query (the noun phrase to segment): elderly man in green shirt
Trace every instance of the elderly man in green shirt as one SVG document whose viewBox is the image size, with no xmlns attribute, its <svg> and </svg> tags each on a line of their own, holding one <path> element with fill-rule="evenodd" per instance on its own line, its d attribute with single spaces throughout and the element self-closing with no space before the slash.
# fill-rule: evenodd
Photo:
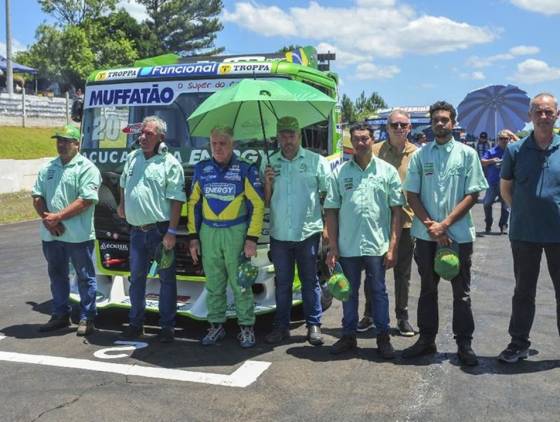
<svg viewBox="0 0 560 422">
<path fill-rule="evenodd" d="M 42 332 L 52 331 L 70 326 L 69 281 L 69 260 L 76 271 L 80 301 L 80 318 L 77 335 L 84 336 L 91 334 L 94 330 L 94 319 L 96 312 L 96 279 L 93 255 L 95 234 L 93 221 L 94 207 L 98 200 L 98 191 L 101 181 L 99 170 L 86 158 L 79 153 L 80 130 L 72 125 L 66 125 L 63 131 L 56 133 L 58 158 L 51 161 L 41 168 L 32 191 L 34 209 L 42 219 L 41 236 L 44 255 L 47 261 L 53 301 L 52 318 L 38 329 Z"/>
<path fill-rule="evenodd" d="M 182 166 L 172 154 L 167 151 L 164 141 L 167 129 L 166 122 L 156 116 L 149 116 L 143 119 L 139 141 L 140 149 L 129 154 L 120 180 L 121 198 L 117 211 L 120 217 L 125 219 L 131 225 L 130 240 L 130 283 L 129 294 L 131 305 L 129 316 L 129 325 L 122 333 L 122 338 L 131 339 L 144 335 L 143 322 L 144 322 L 146 281 L 149 267 L 159 245 L 168 250 L 174 249 L 182 204 L 186 199 L 184 184 L 184 174 Z M 174 327 L 177 304 L 176 300 L 177 292 L 175 267 L 175 258 L 170 266 L 158 270 L 160 287 L 159 304 L 161 332 L 158 337 L 162 343 L 174 342 Z"/>
<path fill-rule="evenodd" d="M 435 136 L 435 141 L 428 144 L 417 152 L 411 160 L 404 186 L 408 201 L 415 214 L 411 231 L 412 236 L 416 238 L 415 259 L 421 279 L 421 290 L 418 305 L 418 322 L 420 337 L 414 345 L 403 351 L 403 358 L 409 358 L 436 352 L 435 338 L 438 330 L 438 285 L 440 277 L 434 272 L 434 260 L 439 246 L 452 246 L 458 250 L 460 265 L 459 274 L 451 280 L 453 292 L 453 330 L 458 347 L 458 356 L 463 365 L 474 366 L 478 364 L 478 360 L 471 346 L 474 323 L 470 300 L 471 260 L 474 239 L 476 235 L 470 211 L 477 201 L 480 192 L 488 187 L 478 156 L 475 150 L 453 139 L 452 130 L 455 124 L 456 112 L 452 105 L 443 101 L 438 101 L 430 107 L 431 126 Z"/>
<path fill-rule="evenodd" d="M 320 328 L 322 311 L 321 304 L 321 290 L 317 274 L 317 261 L 320 237 L 323 230 L 323 224 L 321 212 L 321 200 L 326 193 L 331 173 L 328 161 L 320 155 L 301 147 L 301 133 L 298 120 L 292 116 L 279 119 L 277 126 L 278 140 L 280 150 L 271 156 L 269 163 L 263 162 L 265 201 L 270 207 L 270 242 L 271 256 L 276 272 L 275 283 L 276 312 L 273 330 L 266 337 L 266 342 L 273 344 L 278 343 L 290 336 L 289 328 L 294 268 L 296 263 L 301 284 L 302 297 L 307 330 L 307 339 L 311 345 L 321 345 L 323 341 Z"/>
<path fill-rule="evenodd" d="M 331 353 L 338 354 L 354 349 L 356 345 L 356 331 L 358 320 L 358 302 L 362 268 L 366 271 L 365 283 L 372 296 L 372 315 L 378 331 L 377 339 L 378 353 L 384 359 L 394 358 L 394 351 L 390 342 L 389 329 L 389 304 L 385 281 L 385 270 L 395 266 L 397 258 L 397 251 L 401 227 L 401 217 L 404 201 L 401 182 L 397 170 L 390 164 L 376 157 L 372 152 L 373 140 L 373 130 L 366 124 L 355 124 L 350 130 L 351 138 L 354 154 L 352 160 L 344 163 L 330 185 L 328 195 L 324 205 L 326 213 L 327 230 L 329 235 L 329 250 L 326 264 L 333 269 L 338 258 L 344 273 L 351 285 L 351 295 L 348 301 L 343 302 L 342 337 L 332 346 Z"/>
</svg>

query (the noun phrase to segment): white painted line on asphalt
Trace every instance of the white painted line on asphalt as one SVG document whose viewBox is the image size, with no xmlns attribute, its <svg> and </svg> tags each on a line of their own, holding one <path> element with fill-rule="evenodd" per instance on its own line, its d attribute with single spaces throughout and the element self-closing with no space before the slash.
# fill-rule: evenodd
<svg viewBox="0 0 560 422">
<path fill-rule="evenodd" d="M 7 337 L 4 335 L 0 335 L 0 340 L 4 339 Z"/>
<path fill-rule="evenodd" d="M 150 367 L 135 365 L 100 362 L 83 359 L 70 358 L 9 352 L 0 352 L 0 361 L 34 364 L 41 365 L 113 373 L 129 376 L 135 376 L 178 381 L 190 382 L 232 387 L 246 387 L 255 382 L 258 378 L 271 364 L 270 362 L 248 360 L 239 368 L 230 375 L 216 374 L 156 367 Z"/>
<path fill-rule="evenodd" d="M 111 347 L 102 349 L 95 352 L 93 354 L 96 358 L 103 359 L 113 359 L 129 357 L 129 354 L 124 353 L 116 354 L 112 354 L 108 352 L 127 351 L 133 351 L 144 348 L 148 347 L 148 343 L 144 342 L 124 341 L 119 340 L 114 342 L 114 344 L 123 345 L 119 347 Z"/>
</svg>

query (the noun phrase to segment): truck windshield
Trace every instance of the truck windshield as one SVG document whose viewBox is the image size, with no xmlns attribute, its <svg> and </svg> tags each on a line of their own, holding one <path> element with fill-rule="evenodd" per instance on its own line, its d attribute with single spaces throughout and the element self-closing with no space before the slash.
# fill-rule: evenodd
<svg viewBox="0 0 560 422">
<path fill-rule="evenodd" d="M 167 133 L 165 141 L 168 146 L 174 148 L 204 148 L 208 143 L 208 137 L 191 137 L 188 128 L 187 118 L 211 93 L 205 92 L 203 93 L 184 93 L 178 96 L 174 102 L 168 105 L 145 105 L 133 107 L 125 106 L 114 106 L 87 108 L 84 113 L 82 129 L 83 135 L 82 148 L 89 149 L 104 149 L 127 148 L 134 144 L 137 140 L 138 134 L 138 128 L 135 129 L 132 125 L 139 123 L 148 115 L 157 115 L 167 122 Z"/>
</svg>

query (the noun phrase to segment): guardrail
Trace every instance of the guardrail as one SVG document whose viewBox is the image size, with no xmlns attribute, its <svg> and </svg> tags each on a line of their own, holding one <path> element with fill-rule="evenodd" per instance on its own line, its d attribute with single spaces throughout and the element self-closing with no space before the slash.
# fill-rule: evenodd
<svg viewBox="0 0 560 422">
<path fill-rule="evenodd" d="M 0 125 L 11 126 L 32 127 L 55 127 L 62 126 L 70 122 L 71 107 L 72 103 L 67 92 L 65 98 L 47 97 L 28 95 L 24 91 L 20 94 L 8 94 L 4 93 L 0 94 Z"/>
</svg>

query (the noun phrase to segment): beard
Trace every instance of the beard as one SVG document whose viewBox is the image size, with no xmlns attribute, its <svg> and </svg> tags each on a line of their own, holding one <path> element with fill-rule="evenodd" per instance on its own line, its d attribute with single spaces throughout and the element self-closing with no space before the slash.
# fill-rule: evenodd
<svg viewBox="0 0 560 422">
<path fill-rule="evenodd" d="M 434 130 L 434 133 L 437 138 L 445 138 L 451 135 L 452 134 L 452 130 L 447 128 L 440 128 Z"/>
</svg>

